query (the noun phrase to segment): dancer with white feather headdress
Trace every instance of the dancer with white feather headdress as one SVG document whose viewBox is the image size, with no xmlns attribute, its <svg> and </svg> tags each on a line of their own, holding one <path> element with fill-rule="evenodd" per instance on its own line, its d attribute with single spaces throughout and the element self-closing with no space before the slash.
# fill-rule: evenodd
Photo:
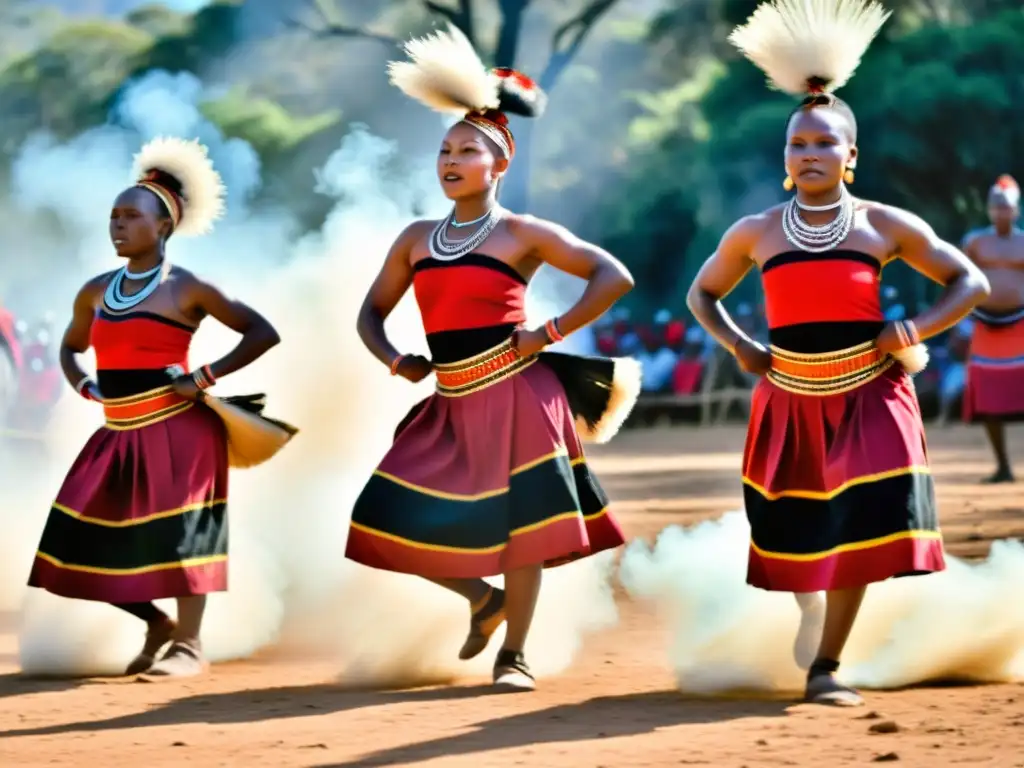
<svg viewBox="0 0 1024 768">
<path fill-rule="evenodd" d="M 92 278 L 78 293 L 59 356 L 66 377 L 82 398 L 102 404 L 106 421 L 80 452 L 53 503 L 29 577 L 29 585 L 65 597 L 110 603 L 146 622 L 148 629 L 142 650 L 128 666 L 127 674 L 145 673 L 148 679 L 189 676 L 205 669 L 199 638 L 206 594 L 227 589 L 227 490 L 229 466 L 250 466 L 269 458 L 296 433 L 293 427 L 261 417 L 262 396 L 219 399 L 205 393 L 217 380 L 250 364 L 279 342 L 277 332 L 260 314 L 187 271 L 169 264 L 164 248 L 171 235 L 199 235 L 208 232 L 223 210 L 223 186 L 202 145 L 165 137 L 148 143 L 135 158 L 135 183 L 116 198 L 110 220 L 110 235 L 118 255 L 128 261 L 121 269 Z M 223 358 L 185 373 L 193 333 L 208 315 L 243 335 L 237 346 Z M 84 373 L 75 356 L 91 348 L 96 352 L 96 380 Z M 177 598 L 178 614 L 174 621 L 152 602 L 164 598 Z"/>
<path fill-rule="evenodd" d="M 391 79 L 403 92 L 434 110 L 458 117 L 441 144 L 436 170 L 445 193 L 455 206 L 444 220 L 413 222 L 396 240 L 360 311 L 358 328 L 365 345 L 392 373 L 416 382 L 434 372 L 437 392 L 415 407 L 398 428 L 394 443 L 354 505 L 346 556 L 367 566 L 423 576 L 464 596 L 470 607 L 470 631 L 459 657 L 469 659 L 483 651 L 491 635 L 507 620 L 506 638 L 494 664 L 494 683 L 503 689 L 532 689 L 535 684 L 523 654 L 543 569 L 623 544 L 622 531 L 607 510 L 607 497 L 587 467 L 580 436 L 603 442 L 615 432 L 637 397 L 640 370 L 634 361 L 579 357 L 542 350 L 599 317 L 633 286 L 629 273 L 611 255 L 550 222 L 505 211 L 497 202 L 498 187 L 516 151 L 507 115 L 538 116 L 545 96 L 529 78 L 510 69 L 486 70 L 465 36 L 452 27 L 406 45 L 411 61 L 391 63 Z M 539 328 L 527 329 L 524 302 L 528 282 L 544 263 L 589 281 L 575 306 Z M 385 335 L 384 321 L 411 286 L 415 290 L 432 359 L 399 353 Z M 505 590 L 490 587 L 482 577 L 504 574 Z"/>
<path fill-rule="evenodd" d="M 945 568 L 920 410 L 909 374 L 922 370 L 928 359 L 922 341 L 954 325 L 989 293 L 987 280 L 958 249 L 939 239 L 925 222 L 904 210 L 854 198 L 849 191 L 858 154 L 856 121 L 851 108 L 832 93 L 847 82 L 889 14 L 874 0 L 779 0 L 762 4 L 730 40 L 766 74 L 772 87 L 802 98 L 786 124 L 785 188 L 796 192 L 788 202 L 740 220 L 729 229 L 690 287 L 688 303 L 699 322 L 736 356 L 744 370 L 764 376 L 755 388 L 743 463 L 744 498 L 751 529 L 747 582 L 761 589 L 794 592 L 806 613 L 796 656 L 809 669 L 805 695 L 808 701 L 844 705 L 861 704 L 860 695 L 835 679 L 840 657 L 868 584 L 897 576 L 935 572 Z M 886 323 L 879 303 L 879 275 L 884 265 L 897 258 L 946 287 L 936 304 L 911 320 Z M 769 350 L 742 334 L 720 303 L 754 265 L 761 271 L 771 343 Z"/>
</svg>

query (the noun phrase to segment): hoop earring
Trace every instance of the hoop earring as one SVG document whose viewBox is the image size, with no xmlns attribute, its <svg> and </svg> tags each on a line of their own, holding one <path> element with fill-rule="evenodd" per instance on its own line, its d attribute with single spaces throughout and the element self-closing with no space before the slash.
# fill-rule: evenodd
<svg viewBox="0 0 1024 768">
<path fill-rule="evenodd" d="M 844 182 L 848 185 L 854 184 L 855 179 L 855 175 L 854 171 L 852 167 L 848 167 L 844 173 L 843 178 Z"/>
<path fill-rule="evenodd" d="M 784 180 L 782 185 L 784 190 L 788 192 L 793 190 L 795 185 L 791 177 L 787 175 Z"/>
</svg>

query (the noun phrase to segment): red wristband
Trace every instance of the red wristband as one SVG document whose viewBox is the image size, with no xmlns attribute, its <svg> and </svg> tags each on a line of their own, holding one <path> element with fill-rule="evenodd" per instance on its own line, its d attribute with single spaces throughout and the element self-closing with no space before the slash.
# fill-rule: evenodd
<svg viewBox="0 0 1024 768">
<path fill-rule="evenodd" d="M 398 369 L 403 359 L 405 359 L 407 356 L 403 354 L 399 354 L 392 362 L 390 368 L 390 372 L 392 376 L 397 375 Z"/>
<path fill-rule="evenodd" d="M 558 328 L 556 319 L 552 318 L 547 321 L 544 326 L 545 331 L 551 343 L 556 343 L 565 339 Z"/>
</svg>

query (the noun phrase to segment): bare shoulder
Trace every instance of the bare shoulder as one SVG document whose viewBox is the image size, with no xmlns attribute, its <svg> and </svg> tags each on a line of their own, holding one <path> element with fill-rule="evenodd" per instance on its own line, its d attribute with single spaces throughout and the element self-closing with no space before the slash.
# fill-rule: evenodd
<svg viewBox="0 0 1024 768">
<path fill-rule="evenodd" d="M 571 235 L 568 229 L 558 223 L 529 214 L 509 213 L 505 218 L 506 225 L 510 233 L 515 237 L 531 237 L 557 235 L 563 237 Z"/>
<path fill-rule="evenodd" d="M 439 220 L 420 219 L 412 222 L 404 228 L 396 239 L 396 242 L 406 242 L 413 243 L 430 235 L 436 226 L 440 223 Z"/>
<path fill-rule="evenodd" d="M 98 297 L 102 295 L 110 281 L 119 270 L 111 270 L 89 279 L 82 287 L 79 291 L 79 296 L 84 297 Z"/>
<path fill-rule="evenodd" d="M 731 225 L 722 236 L 722 244 L 735 248 L 742 247 L 752 249 L 753 245 L 763 238 L 772 226 L 778 224 L 785 204 L 781 204 L 760 212 L 742 217 Z"/>
<path fill-rule="evenodd" d="M 174 281 L 175 284 L 181 287 L 186 288 L 202 286 L 206 285 L 207 281 L 186 268 L 176 265 L 172 265 L 168 273 L 168 278 Z"/>
<path fill-rule="evenodd" d="M 858 200 L 858 207 L 866 212 L 869 221 L 875 228 L 884 233 L 891 234 L 904 234 L 931 235 L 933 229 L 923 218 L 907 210 L 875 201 Z"/>
</svg>

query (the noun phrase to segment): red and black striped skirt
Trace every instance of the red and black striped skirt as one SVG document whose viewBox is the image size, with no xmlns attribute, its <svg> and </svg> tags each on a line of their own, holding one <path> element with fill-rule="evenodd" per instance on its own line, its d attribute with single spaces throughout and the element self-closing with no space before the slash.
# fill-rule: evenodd
<svg viewBox="0 0 1024 768">
<path fill-rule="evenodd" d="M 624 544 L 623 532 L 608 510 L 608 499 L 587 464 L 565 389 L 553 370 L 542 360 L 514 362 L 491 383 L 464 394 L 453 391 L 431 395 L 401 427 L 393 444 L 355 502 L 345 556 L 374 568 L 438 578 L 494 576 L 527 565 L 555 566 Z"/>
<path fill-rule="evenodd" d="M 187 401 L 164 388 L 104 402 L 108 423 L 93 434 L 73 464 L 51 507 L 29 578 L 28 584 L 65 597 L 117 603 L 138 602 L 224 591 L 227 587 L 228 545 L 227 505 L 228 455 L 224 423 L 210 408 Z"/>
<path fill-rule="evenodd" d="M 744 501 L 751 528 L 748 573 L 748 584 L 772 591 L 808 592 L 858 587 L 897 576 L 927 573 L 944 570 L 943 548 L 921 414 L 912 381 L 898 364 L 880 361 L 869 366 L 868 381 L 836 394 L 801 394 L 785 387 L 785 378 L 762 379 L 754 390 L 743 464 Z"/>
</svg>

